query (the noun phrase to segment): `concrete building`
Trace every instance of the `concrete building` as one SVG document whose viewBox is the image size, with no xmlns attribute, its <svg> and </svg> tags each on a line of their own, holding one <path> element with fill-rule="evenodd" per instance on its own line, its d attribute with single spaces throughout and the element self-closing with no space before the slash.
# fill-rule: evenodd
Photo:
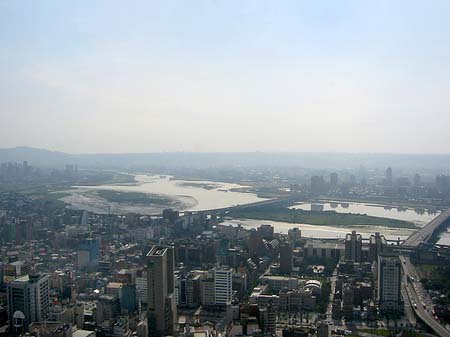
<svg viewBox="0 0 450 337">
<path fill-rule="evenodd" d="M 291 274 L 293 266 L 293 250 L 290 244 L 286 243 L 282 243 L 284 244 L 281 244 L 279 249 L 280 253 L 280 273 L 286 275 L 287 275 Z"/>
<path fill-rule="evenodd" d="M 385 237 L 378 232 L 376 232 L 375 235 L 371 235 L 370 237 L 369 248 L 369 259 L 371 262 L 378 261 L 378 258 L 379 254 L 386 250 L 387 244 Z"/>
<path fill-rule="evenodd" d="M 395 312 L 400 309 L 401 295 L 401 266 L 399 257 L 391 254 L 382 254 L 379 255 L 378 264 L 378 299 L 381 312 Z"/>
<path fill-rule="evenodd" d="M 29 276 L 27 275 L 10 282 L 7 287 L 7 298 L 10 329 L 13 333 L 17 333 L 27 331 L 29 326 L 32 322 L 39 322 L 47 319 L 49 308 L 49 281 L 47 275 L 37 275 Z"/>
<path fill-rule="evenodd" d="M 335 172 L 334 172 L 330 174 L 330 183 L 331 187 L 336 187 L 338 184 L 338 174 Z"/>
<path fill-rule="evenodd" d="M 136 282 L 136 288 L 138 299 L 141 303 L 146 305 L 148 301 L 148 289 L 147 270 L 145 269 L 141 269 L 137 271 L 135 284 Z"/>
<path fill-rule="evenodd" d="M 345 244 L 345 258 L 346 260 L 350 260 L 356 262 L 362 262 L 362 238 L 361 234 L 357 234 L 356 231 L 352 231 L 352 233 L 346 235 Z"/>
<path fill-rule="evenodd" d="M 232 269 L 215 268 L 214 271 L 214 277 L 215 299 L 215 304 L 217 305 L 226 306 L 232 299 Z"/>
<path fill-rule="evenodd" d="M 266 225 L 264 224 L 260 226 L 259 226 L 257 230 L 258 233 L 262 239 L 269 240 L 269 241 L 273 239 L 274 233 L 274 227 L 270 225 Z"/>
<path fill-rule="evenodd" d="M 157 337 L 174 334 L 175 329 L 177 310 L 175 301 L 174 272 L 174 252 L 173 247 L 153 246 L 146 256 L 147 265 L 148 293 L 148 310 L 147 314 L 148 318 L 149 336 L 157 336 Z"/>
<path fill-rule="evenodd" d="M 339 242 L 309 240 L 305 245 L 304 250 L 304 258 L 329 258 L 340 259 L 341 256 L 344 256 L 345 250 L 345 245 Z"/>
<path fill-rule="evenodd" d="M 259 306 L 259 326 L 263 334 L 266 335 L 270 334 L 271 335 L 275 335 L 276 331 L 276 311 L 273 306 L 269 305 L 265 306 Z"/>
<path fill-rule="evenodd" d="M 268 284 L 269 288 L 275 293 L 280 291 L 283 289 L 292 290 L 297 288 L 299 284 L 299 282 L 298 278 L 294 277 L 289 277 L 273 275 L 267 275 L 262 277 L 261 278 L 261 283 L 264 284 Z"/>
<path fill-rule="evenodd" d="M 393 177 L 392 168 L 390 167 L 389 166 L 386 170 L 386 185 L 391 186 L 392 186 L 393 182 Z"/>
<path fill-rule="evenodd" d="M 215 305 L 215 283 L 213 277 L 202 280 L 201 279 L 200 286 L 200 294 L 201 304 L 206 307 Z"/>
<path fill-rule="evenodd" d="M 288 230 L 288 236 L 289 240 L 293 241 L 300 240 L 301 238 L 301 230 L 297 227 L 295 227 Z"/>
</svg>

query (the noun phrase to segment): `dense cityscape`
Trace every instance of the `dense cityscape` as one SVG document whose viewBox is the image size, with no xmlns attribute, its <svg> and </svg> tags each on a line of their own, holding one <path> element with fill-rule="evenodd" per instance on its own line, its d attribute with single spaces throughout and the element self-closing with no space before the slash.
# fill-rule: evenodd
<svg viewBox="0 0 450 337">
<path fill-rule="evenodd" d="M 381 177 L 360 168 L 356 174 L 345 171 L 319 174 L 314 170 L 280 179 L 277 169 L 252 168 L 243 179 L 240 170 L 229 169 L 236 182 L 247 181 L 246 193 L 259 193 L 267 197 L 259 201 L 217 209 L 194 211 L 166 208 L 159 214 L 120 213 L 110 212 L 96 213 L 81 209 L 63 201 L 67 189 L 83 184 L 99 185 L 118 181 L 132 181 L 133 174 L 78 169 L 77 165 L 68 164 L 59 169 L 38 168 L 29 163 L 6 162 L 1 165 L 0 178 L 3 187 L 0 196 L 1 270 L 0 316 L 1 336 L 67 337 L 103 336 L 107 337 L 194 336 L 281 336 L 285 337 L 346 335 L 370 337 L 375 336 L 423 336 L 428 335 L 449 336 L 450 310 L 450 288 L 445 280 L 450 274 L 450 247 L 440 240 L 449 223 L 450 176 L 443 174 L 424 180 L 419 173 L 401 177 L 389 166 Z M 419 226 L 409 222 L 338 211 L 360 201 L 379 204 L 378 208 L 400 212 L 413 209 L 416 214 L 429 214 L 430 221 Z M 340 226 L 339 221 L 353 225 L 346 235 L 334 237 L 304 234 L 303 223 Z M 407 227 L 409 236 L 387 236 L 376 230 L 359 232 L 358 226 L 371 223 L 381 230 Z M 199 179 L 190 181 L 191 189 L 216 189 L 214 181 L 195 183 Z M 153 203 L 155 199 L 138 199 L 133 193 L 133 200 L 113 200 L 117 202 Z M 288 222 L 289 230 L 279 232 L 276 224 L 280 217 Z M 247 218 L 256 219 L 253 228 L 234 221 Z M 261 183 L 271 181 L 271 186 Z"/>
<path fill-rule="evenodd" d="M 450 0 L 275 0 L 76 0 L 0 0 L 0 337 L 450 337 Z"/>
</svg>

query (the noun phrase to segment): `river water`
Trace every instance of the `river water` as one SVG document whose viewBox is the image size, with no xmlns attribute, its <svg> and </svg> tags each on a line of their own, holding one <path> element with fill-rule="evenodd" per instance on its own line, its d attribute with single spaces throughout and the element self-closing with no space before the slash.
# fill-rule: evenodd
<svg viewBox="0 0 450 337">
<path fill-rule="evenodd" d="M 296 227 L 300 229 L 303 237 L 318 238 L 327 238 L 332 239 L 341 238 L 345 238 L 345 235 L 353 230 L 355 230 L 363 236 L 363 238 L 369 238 L 372 233 L 379 232 L 384 235 L 388 240 L 406 239 L 415 229 L 391 228 L 376 226 L 341 226 L 337 227 L 305 224 L 295 224 L 284 222 L 265 220 L 237 219 L 239 220 L 227 220 L 221 223 L 224 225 L 231 225 L 236 226 L 240 224 L 243 227 L 247 229 L 256 228 L 263 224 L 273 225 L 275 232 L 280 233 L 287 234 L 289 229 Z"/>
<path fill-rule="evenodd" d="M 236 189 L 245 188 L 245 186 L 229 183 L 206 181 L 173 180 L 170 176 L 148 175 L 135 175 L 136 183 L 132 184 L 103 185 L 93 186 L 75 186 L 75 188 L 69 191 L 71 195 L 62 199 L 70 204 L 75 208 L 82 209 L 86 209 L 93 212 L 104 213 L 108 210 L 115 213 L 121 213 L 134 212 L 144 214 L 156 214 L 160 212 L 165 208 L 173 208 L 179 210 L 197 211 L 222 208 L 266 200 L 258 197 L 255 194 L 236 191 Z M 110 190 L 124 192 L 137 192 L 163 196 L 173 201 L 172 205 L 131 205 L 121 204 L 107 201 L 89 192 L 97 190 Z"/>
<path fill-rule="evenodd" d="M 419 225 L 425 225 L 438 215 L 440 213 L 435 211 L 415 210 L 411 208 L 400 208 L 391 206 L 387 206 L 379 204 L 372 204 L 353 202 L 347 203 L 343 203 L 339 201 L 331 202 L 320 203 L 324 206 L 324 211 L 334 211 L 340 213 L 365 214 L 371 216 L 382 217 L 387 218 L 407 221 L 415 223 Z M 301 203 L 291 207 L 292 208 L 306 210 L 311 210 L 311 203 Z"/>
<path fill-rule="evenodd" d="M 222 182 L 175 180 L 168 176 L 150 175 L 135 175 L 136 184 L 126 184 L 90 186 L 78 186 L 71 190 L 71 195 L 62 199 L 71 204 L 74 208 L 87 210 L 98 213 L 105 213 L 110 211 L 114 213 L 127 213 L 131 212 L 143 214 L 158 214 L 165 208 L 170 207 L 180 210 L 190 210 L 195 211 L 222 208 L 265 200 L 251 193 L 246 193 L 235 190 L 246 186 Z M 273 225 L 276 232 L 286 233 L 290 228 L 297 227 L 302 230 L 302 235 L 306 237 L 323 238 L 342 238 L 352 230 L 356 230 L 365 237 L 377 231 L 383 234 L 389 239 L 394 240 L 398 238 L 403 239 L 409 236 L 413 230 L 409 229 L 378 227 L 380 226 L 356 226 L 336 227 L 305 224 L 294 224 L 274 221 L 241 219 L 243 220 L 230 220 L 224 222 L 234 225 L 240 224 L 247 228 L 255 228 L 263 223 Z M 382 205 L 352 202 L 348 203 L 334 202 L 325 202 L 323 210 L 332 210 L 337 212 L 366 214 L 370 216 L 375 216 L 403 220 L 413 222 L 420 226 L 424 225 L 438 214 L 430 212 L 417 212 L 413 209 L 388 208 Z M 111 190 L 125 192 L 138 192 L 164 196 L 173 201 L 172 205 L 136 205 L 110 202 L 90 192 L 96 190 Z M 308 210 L 312 209 L 310 203 L 303 203 L 291 207 Z M 443 235 L 440 243 L 450 244 L 450 231 Z"/>
<path fill-rule="evenodd" d="M 336 227 L 305 224 L 295 224 L 277 221 L 261 220 L 240 219 L 238 220 L 228 220 L 223 222 L 223 224 L 230 224 L 234 226 L 241 225 L 245 228 L 256 228 L 263 224 L 271 224 L 274 228 L 275 232 L 287 234 L 290 228 L 298 227 L 302 232 L 302 236 L 314 238 L 344 238 L 346 234 L 354 230 L 361 234 L 365 238 L 369 238 L 372 233 L 379 232 L 384 235 L 389 240 L 405 239 L 414 232 L 414 229 L 396 228 L 391 228 L 379 226 L 342 226 Z M 430 212 L 416 211 L 410 208 L 404 208 L 390 207 L 378 204 L 371 204 L 352 202 L 344 203 L 336 201 L 323 203 L 324 211 L 334 211 L 342 213 L 365 214 L 371 216 L 382 217 L 413 222 L 419 226 L 422 226 L 426 224 L 440 213 Z M 300 203 L 290 207 L 296 209 L 311 210 L 311 203 Z"/>
</svg>

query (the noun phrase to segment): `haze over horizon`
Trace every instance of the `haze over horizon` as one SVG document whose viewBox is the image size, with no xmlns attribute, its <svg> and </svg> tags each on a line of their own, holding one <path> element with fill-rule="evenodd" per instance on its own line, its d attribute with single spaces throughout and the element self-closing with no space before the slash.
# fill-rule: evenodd
<svg viewBox="0 0 450 337">
<path fill-rule="evenodd" d="M 364 2 L 356 1 L 283 2 L 235 1 L 156 2 L 80 1 L 76 3 L 45 1 L 23 3 L 12 1 L 0 2 L 0 148 L 29 146 L 71 153 L 231 152 L 335 152 L 358 153 L 450 153 L 450 22 L 447 18 L 450 8 L 449 1 L 395 1 Z"/>
</svg>

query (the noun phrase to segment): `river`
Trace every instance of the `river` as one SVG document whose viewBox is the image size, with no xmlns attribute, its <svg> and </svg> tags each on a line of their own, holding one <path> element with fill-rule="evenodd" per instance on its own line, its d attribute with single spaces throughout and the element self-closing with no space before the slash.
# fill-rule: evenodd
<svg viewBox="0 0 450 337">
<path fill-rule="evenodd" d="M 344 238 L 346 234 L 354 230 L 362 234 L 363 238 L 368 238 L 375 232 L 381 232 L 387 239 L 394 240 L 399 239 L 404 239 L 414 232 L 414 229 L 396 228 L 392 228 L 377 226 L 342 226 L 336 227 L 305 224 L 294 224 L 285 222 L 262 220 L 238 219 L 240 220 L 227 220 L 222 223 L 236 226 L 239 224 L 246 228 L 256 228 L 263 224 L 269 224 L 274 226 L 275 232 L 287 234 L 288 230 L 297 226 L 301 230 L 304 237 L 321 238 Z M 413 222 L 419 226 L 423 226 L 439 214 L 439 212 L 418 212 L 410 208 L 406 208 L 388 207 L 383 205 L 364 203 L 335 201 L 337 202 L 323 202 L 324 211 L 335 211 L 341 213 L 365 214 L 371 216 L 382 217 Z M 290 207 L 296 209 L 311 210 L 311 203 L 300 203 Z"/>
<path fill-rule="evenodd" d="M 75 208 L 87 210 L 98 213 L 105 213 L 109 211 L 116 213 L 125 213 L 132 212 L 144 214 L 156 214 L 161 213 L 162 209 L 170 207 L 181 211 L 184 210 L 194 211 L 224 208 L 232 206 L 251 203 L 266 200 L 258 197 L 252 193 L 241 192 L 236 190 L 247 187 L 242 185 L 222 182 L 202 181 L 176 180 L 169 176 L 151 175 L 135 175 L 135 183 L 129 184 L 106 185 L 90 186 L 74 186 L 74 189 L 70 190 L 71 195 L 61 199 L 70 204 Z M 129 205 L 121 203 L 111 202 L 99 197 L 93 193 L 88 192 L 98 190 L 110 190 L 124 192 L 136 192 L 162 196 L 174 201 L 171 205 Z"/>
<path fill-rule="evenodd" d="M 158 214 L 170 205 L 138 205 L 110 202 L 90 192 L 98 190 L 111 190 L 125 192 L 137 192 L 163 196 L 174 201 L 172 207 L 178 210 L 188 210 L 195 211 L 222 208 L 265 200 L 252 193 L 246 193 L 235 190 L 246 187 L 241 185 L 221 182 L 176 180 L 169 176 L 149 175 L 141 174 L 135 176 L 135 183 L 131 184 L 88 186 L 77 186 L 70 190 L 71 195 L 62 199 L 78 209 L 85 209 L 97 213 L 105 213 L 109 212 L 121 214 L 133 212 L 143 214 Z M 295 224 L 275 221 L 243 219 L 224 221 L 233 225 L 240 224 L 247 228 L 257 228 L 261 223 L 274 225 L 276 232 L 286 233 L 290 228 L 299 227 L 302 231 L 302 235 L 306 237 L 325 238 L 342 238 L 352 230 L 356 230 L 365 237 L 377 231 L 383 234 L 389 239 L 406 238 L 412 233 L 412 229 L 390 228 L 375 226 L 356 226 L 336 227 L 305 224 Z M 413 209 L 399 209 L 395 207 L 389 208 L 382 205 L 352 202 L 347 203 L 337 202 L 324 202 L 324 210 L 333 210 L 337 212 L 366 214 L 370 216 L 377 216 L 414 222 L 422 227 L 438 214 L 430 212 L 417 212 Z M 311 203 L 302 203 L 291 207 L 311 210 Z M 450 244 L 450 232 L 443 234 L 442 243 Z"/>
<path fill-rule="evenodd" d="M 222 222 L 223 225 L 231 225 L 236 226 L 240 224 L 247 229 L 256 228 L 263 224 L 273 225 L 275 232 L 280 233 L 287 234 L 289 229 L 296 227 L 300 229 L 303 237 L 318 238 L 345 238 L 345 235 L 353 230 L 355 230 L 365 238 L 369 238 L 372 233 L 379 232 L 384 235 L 388 240 L 406 239 L 409 235 L 413 233 L 414 229 L 392 228 L 377 226 L 341 226 L 337 227 L 305 224 L 296 224 L 284 222 L 265 220 L 235 219 Z"/>
<path fill-rule="evenodd" d="M 371 216 L 381 217 L 406 221 L 415 223 L 419 225 L 425 225 L 438 215 L 440 212 L 434 211 L 416 210 L 412 208 L 404 208 L 393 206 L 388 206 L 379 204 L 354 202 L 346 202 L 336 201 L 334 202 L 328 202 L 320 203 L 324 206 L 324 211 L 334 211 L 340 213 L 365 214 Z M 300 203 L 291 207 L 296 209 L 311 210 L 311 203 Z"/>
</svg>

